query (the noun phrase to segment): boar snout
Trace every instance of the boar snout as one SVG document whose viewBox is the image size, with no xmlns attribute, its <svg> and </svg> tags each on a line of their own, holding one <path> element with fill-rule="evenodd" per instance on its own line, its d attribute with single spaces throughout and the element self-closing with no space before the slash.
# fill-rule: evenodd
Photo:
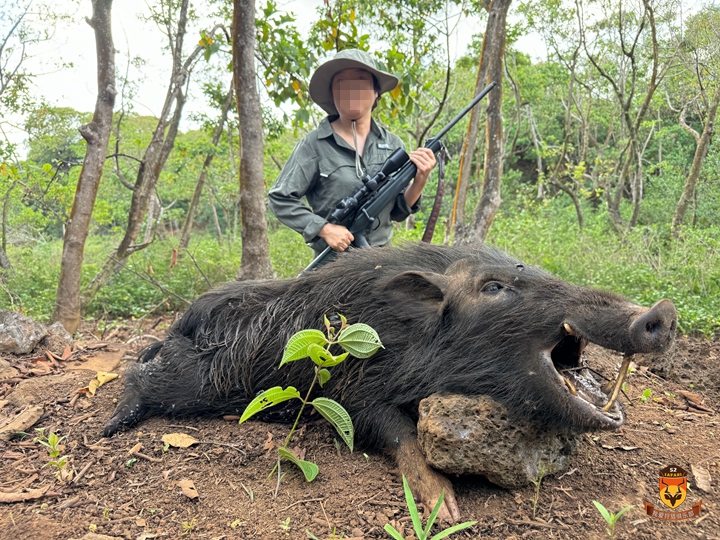
<svg viewBox="0 0 720 540">
<path fill-rule="evenodd" d="M 647 311 L 634 320 L 630 326 L 630 336 L 636 352 L 650 352 L 662 350 L 673 341 L 677 323 L 677 311 L 672 301 L 665 299 L 658 302 Z"/>
</svg>

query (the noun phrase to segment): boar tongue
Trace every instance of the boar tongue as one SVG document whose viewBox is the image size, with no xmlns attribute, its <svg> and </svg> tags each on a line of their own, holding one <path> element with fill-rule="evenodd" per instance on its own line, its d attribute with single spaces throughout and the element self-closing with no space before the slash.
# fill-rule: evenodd
<svg viewBox="0 0 720 540">
<path fill-rule="evenodd" d="M 600 409 L 607 401 L 607 396 L 603 394 L 598 383 L 587 370 L 567 370 L 562 373 L 565 378 L 569 380 L 576 391 L 577 395 Z"/>
</svg>

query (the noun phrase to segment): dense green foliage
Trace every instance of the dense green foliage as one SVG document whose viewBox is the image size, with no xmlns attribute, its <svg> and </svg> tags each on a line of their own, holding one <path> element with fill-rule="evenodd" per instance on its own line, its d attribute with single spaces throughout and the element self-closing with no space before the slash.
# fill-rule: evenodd
<svg viewBox="0 0 720 540">
<path fill-rule="evenodd" d="M 703 163 L 696 191 L 676 238 L 670 226 L 694 158 L 697 134 L 702 132 L 720 74 L 719 8 L 702 4 L 681 21 L 671 0 L 653 2 L 661 76 L 656 90 L 649 83 L 652 42 L 641 6 L 629 7 L 611 0 L 589 1 L 582 29 L 590 45 L 581 48 L 575 4 L 530 1 L 514 4 L 516 22 L 508 31 L 507 68 L 502 90 L 506 151 L 500 210 L 490 231 L 489 242 L 568 281 L 614 290 L 646 306 L 666 296 L 678 305 L 681 330 L 711 335 L 720 332 L 720 147 L 715 139 Z M 472 98 L 483 36 L 476 34 L 462 57 L 448 64 L 447 41 L 458 38 L 454 21 L 469 17 L 482 30 L 488 15 L 455 1 L 418 0 L 354 2 L 335 0 L 320 9 L 311 28 L 298 28 L 296 18 L 271 1 L 258 6 L 258 74 L 264 83 L 265 179 L 269 188 L 299 139 L 322 118 L 307 96 L 307 83 L 319 60 L 347 46 L 369 49 L 381 66 L 398 74 L 402 84 L 383 98 L 374 116 L 413 148 L 449 120 Z M 227 43 L 208 43 L 208 61 L 196 76 L 212 112 L 194 119 L 199 128 L 179 134 L 156 187 L 163 212 L 140 233 L 154 242 L 130 258 L 128 265 L 189 302 L 211 286 L 233 278 L 240 263 L 238 120 L 232 109 L 217 147 L 210 142 L 227 92 Z M 90 118 L 89 113 L 38 103 L 23 106 L 27 153 L 22 159 L 9 144 L 0 143 L 0 205 L 3 223 L 2 241 L 14 269 L 0 271 L 0 307 L 11 307 L 46 321 L 53 310 L 64 233 L 86 146 L 76 129 Z M 85 286 L 100 269 L 127 226 L 132 184 L 157 121 L 124 108 L 116 115 L 108 153 L 121 155 L 107 159 L 85 254 L 82 282 Z M 124 269 L 86 307 L 89 318 L 141 317 L 150 311 L 183 310 L 186 302 Z M 312 258 L 301 237 L 269 217 L 270 251 L 277 278 L 295 276 Z M 175 266 L 172 255 L 206 157 L 215 154 L 196 214 L 188 254 L 182 249 Z M 483 186 L 484 133 L 481 121 L 465 214 L 470 221 Z M 450 219 L 459 165 L 457 157 L 447 165 L 446 192 L 434 241 L 452 241 L 444 229 Z M 438 181 L 432 174 L 413 231 L 397 225 L 395 241 L 420 240 Z M 622 186 L 618 180 L 631 141 L 627 120 L 640 114 L 645 97 L 650 96 L 637 128 L 640 160 Z M 517 39 L 531 34 L 546 45 L 548 57 L 539 60 L 520 50 Z M 620 33 L 638 35 L 637 78 L 631 75 L 632 62 L 622 50 Z M 461 154 L 467 118 L 444 138 L 451 155 Z M 632 81 L 633 90 L 619 99 L 610 79 Z M 619 227 L 608 211 L 615 198 L 625 226 Z M 641 182 L 642 197 L 634 207 L 631 182 Z M 223 4 L 216 16 L 228 18 L 227 6 Z M 578 200 L 577 210 L 566 193 L 571 192 Z M 628 105 L 627 119 L 621 112 L 621 103 Z M 638 219 L 629 224 L 634 208 Z M 585 221 L 578 227 L 578 210 Z"/>
</svg>

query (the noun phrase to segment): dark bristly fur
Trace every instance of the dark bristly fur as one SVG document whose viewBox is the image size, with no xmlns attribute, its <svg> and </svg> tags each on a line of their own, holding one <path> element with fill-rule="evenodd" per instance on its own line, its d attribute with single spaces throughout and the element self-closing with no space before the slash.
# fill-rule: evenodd
<svg viewBox="0 0 720 540">
<path fill-rule="evenodd" d="M 257 393 L 272 386 L 296 386 L 302 394 L 311 383 L 312 369 L 305 360 L 277 368 L 286 342 L 297 331 L 309 328 L 323 329 L 322 315 L 344 314 L 350 323 L 363 322 L 377 330 L 385 348 L 368 360 L 349 359 L 332 370 L 332 379 L 321 393 L 340 402 L 352 416 L 359 444 L 392 450 L 415 435 L 416 402 L 434 393 L 487 394 L 504 403 L 510 412 L 520 417 L 532 417 L 545 424 L 585 430 L 602 426 L 572 405 L 558 384 L 540 368 L 540 351 L 551 348 L 562 339 L 563 323 L 568 322 L 587 340 L 627 354 L 656 348 L 673 338 L 668 332 L 645 342 L 629 329 L 646 310 L 615 295 L 568 284 L 536 268 L 524 264 L 487 245 L 476 249 L 419 244 L 395 248 L 359 249 L 340 255 L 337 261 L 292 280 L 230 283 L 199 298 L 170 330 L 166 340 L 145 350 L 140 363 L 127 370 L 125 393 L 105 431 L 105 436 L 139 421 L 145 414 L 182 416 L 239 414 Z"/>
</svg>

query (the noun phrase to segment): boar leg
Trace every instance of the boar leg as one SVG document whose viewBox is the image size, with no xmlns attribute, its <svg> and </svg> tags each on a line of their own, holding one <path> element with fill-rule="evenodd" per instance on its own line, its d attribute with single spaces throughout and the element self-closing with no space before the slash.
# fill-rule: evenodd
<svg viewBox="0 0 720 540">
<path fill-rule="evenodd" d="M 395 458 L 400 472 L 404 475 L 415 498 L 423 503 L 431 512 L 444 489 L 444 501 L 438 516 L 448 522 L 457 522 L 460 518 L 460 513 L 451 483 L 444 475 L 429 466 L 418 443 L 416 425 L 412 419 L 395 407 L 383 407 L 381 412 L 364 410 L 352 415 L 357 428 L 374 435 L 378 445 Z"/>
<path fill-rule="evenodd" d="M 400 472 L 404 474 L 414 495 L 425 504 L 429 512 L 434 508 L 444 489 L 443 503 L 438 515 L 440 519 L 452 523 L 459 521 L 460 513 L 451 483 L 445 476 L 428 466 L 416 438 L 416 437 L 401 440 L 394 453 Z"/>
</svg>

